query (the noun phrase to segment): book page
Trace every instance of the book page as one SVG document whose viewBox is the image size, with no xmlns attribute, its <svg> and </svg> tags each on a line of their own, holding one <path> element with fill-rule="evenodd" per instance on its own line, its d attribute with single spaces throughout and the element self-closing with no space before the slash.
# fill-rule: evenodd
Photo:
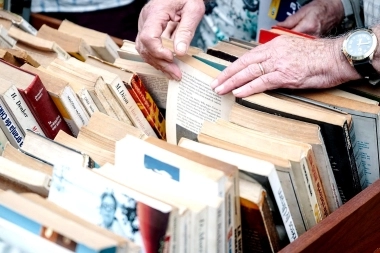
<svg viewBox="0 0 380 253">
<path fill-rule="evenodd" d="M 160 77 L 152 75 L 144 74 L 138 74 L 145 86 L 159 108 L 167 109 L 166 108 L 167 97 L 168 89 L 168 79 L 164 77 Z"/>
<path fill-rule="evenodd" d="M 182 78 L 179 82 L 170 80 L 168 90 L 166 113 L 167 142 L 177 144 L 182 137 L 197 141 L 197 136 L 205 120 L 213 122 L 220 118 L 228 120 L 228 116 L 232 106 L 235 102 L 235 98 L 232 93 L 221 96 L 217 94 L 211 89 L 210 84 L 216 78 L 200 71 L 211 67 L 199 61 L 199 68 L 195 68 L 175 58 L 175 60 L 182 72 Z"/>
</svg>

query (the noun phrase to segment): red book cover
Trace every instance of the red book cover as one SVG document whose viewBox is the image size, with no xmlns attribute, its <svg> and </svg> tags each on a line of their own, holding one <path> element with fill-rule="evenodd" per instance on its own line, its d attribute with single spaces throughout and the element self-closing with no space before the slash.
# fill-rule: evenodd
<svg viewBox="0 0 380 253">
<path fill-rule="evenodd" d="M 159 109 L 153 99 L 149 93 L 146 89 L 141 79 L 135 74 L 134 74 L 130 82 L 130 86 L 126 84 L 126 87 L 145 117 L 153 129 L 157 136 L 161 139 L 166 140 L 166 124 L 164 116 L 161 113 Z"/>
<path fill-rule="evenodd" d="M 40 79 L 39 76 L 15 66 L 12 65 L 0 59 L 1 63 L 2 72 L 14 73 L 14 75 L 9 74 L 5 79 L 11 79 L 10 81 L 14 82 L 24 100 L 35 117 L 38 123 L 46 136 L 53 140 L 60 130 L 72 135 L 72 133 L 47 91 Z M 28 85 L 25 80 L 32 80 Z"/>
<path fill-rule="evenodd" d="M 303 33 L 298 32 L 282 27 L 277 26 L 273 26 L 272 29 L 269 30 L 265 29 L 261 29 L 259 33 L 259 38 L 258 42 L 262 44 L 267 42 L 273 39 L 278 36 L 283 35 L 292 35 L 311 39 L 315 39 L 316 37 Z"/>
</svg>

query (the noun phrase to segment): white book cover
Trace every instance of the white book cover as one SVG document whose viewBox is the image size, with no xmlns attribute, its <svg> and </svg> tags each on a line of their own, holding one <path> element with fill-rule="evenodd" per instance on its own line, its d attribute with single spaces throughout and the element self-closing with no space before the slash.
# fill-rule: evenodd
<svg viewBox="0 0 380 253">
<path fill-rule="evenodd" d="M 59 164 L 54 165 L 53 177 L 48 199 L 54 203 L 88 221 L 105 228 L 132 241 L 143 248 L 143 252 L 159 252 L 163 247 L 167 249 L 171 248 L 174 219 L 178 216 L 178 210 L 171 206 L 116 183 L 87 169 Z"/>
<path fill-rule="evenodd" d="M 22 147 L 24 140 L 25 136 L 18 125 L 16 123 L 11 114 L 0 98 L 0 126 L 7 137 L 7 138 L 13 147 L 18 148 Z"/>
<path fill-rule="evenodd" d="M 41 134 L 39 135 L 45 136 L 41 128 L 37 122 L 34 116 L 27 105 L 25 101 L 14 84 L 0 97 L 2 98 L 8 107 L 12 115 L 16 121 L 19 125 L 25 136 L 26 129 L 29 129 L 36 133 Z"/>
<path fill-rule="evenodd" d="M 280 182 L 280 179 L 273 164 L 251 157 L 215 147 L 186 139 L 182 139 L 179 144 L 180 146 L 209 156 L 234 165 L 238 167 L 240 171 L 244 171 L 248 173 L 252 173 L 268 177 L 273 194 L 278 207 L 281 212 L 281 217 L 285 227 L 288 237 L 291 242 L 298 238 L 298 233 L 295 224 L 285 197 L 283 187 Z"/>
</svg>

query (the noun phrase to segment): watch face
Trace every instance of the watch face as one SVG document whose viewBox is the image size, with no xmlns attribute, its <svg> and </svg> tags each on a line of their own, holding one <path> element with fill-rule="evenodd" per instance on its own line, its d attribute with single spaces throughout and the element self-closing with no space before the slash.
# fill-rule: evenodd
<svg viewBox="0 0 380 253">
<path fill-rule="evenodd" d="M 374 44 L 375 42 L 371 33 L 365 30 L 360 30 L 362 31 L 357 31 L 353 33 L 347 38 L 346 51 L 351 57 L 358 58 L 367 57 L 370 52 L 373 51 Z"/>
</svg>

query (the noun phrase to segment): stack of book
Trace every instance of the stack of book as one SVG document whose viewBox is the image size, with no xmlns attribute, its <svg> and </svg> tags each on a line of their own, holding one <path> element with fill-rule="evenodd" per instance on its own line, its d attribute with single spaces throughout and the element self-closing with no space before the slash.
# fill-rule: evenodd
<svg viewBox="0 0 380 253">
<path fill-rule="evenodd" d="M 0 145 L 0 250 L 13 248 L 30 252 L 277 252 L 330 217 L 336 210 L 379 179 L 380 143 L 378 136 L 380 108 L 376 97 L 376 88 L 366 89 L 356 84 L 345 85 L 345 90 L 331 89 L 320 91 L 275 91 L 257 94 L 238 100 L 231 94 L 220 96 L 211 91 L 210 83 L 229 64 L 258 44 L 234 39 L 221 42 L 204 52 L 192 47 L 188 55 L 174 58 L 182 73 L 181 81 L 167 80 L 165 75 L 142 61 L 132 42 L 127 40 L 119 49 L 108 35 L 64 21 L 57 30 L 44 25 L 34 33 L 23 30 L 9 17 L 0 16 L 1 31 L 0 36 Z M 172 50 L 171 41 L 163 38 L 164 46 Z"/>
</svg>

